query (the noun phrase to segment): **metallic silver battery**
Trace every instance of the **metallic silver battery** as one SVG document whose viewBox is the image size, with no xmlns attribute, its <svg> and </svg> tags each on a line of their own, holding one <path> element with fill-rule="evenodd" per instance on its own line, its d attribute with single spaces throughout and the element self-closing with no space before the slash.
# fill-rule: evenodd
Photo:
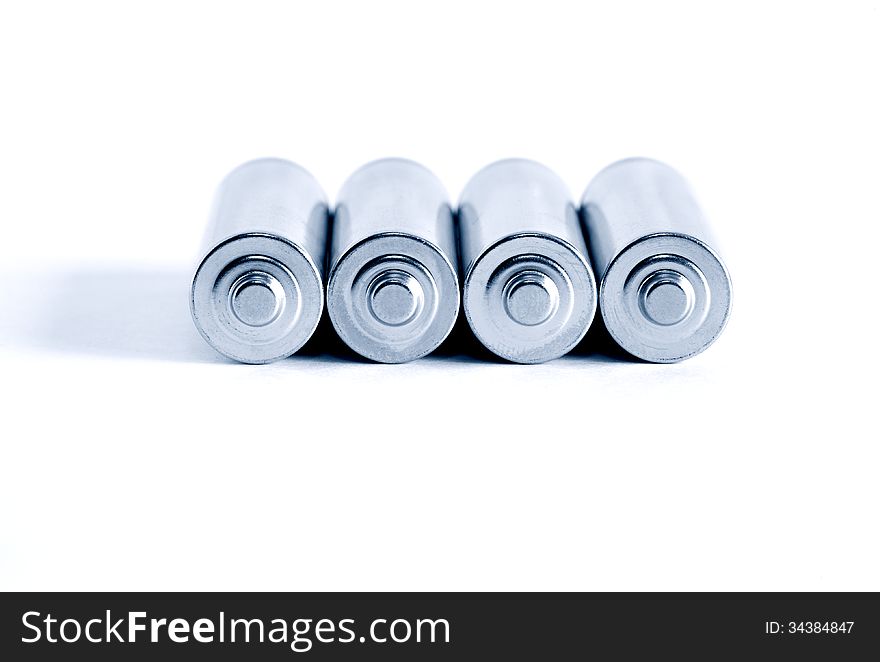
<svg viewBox="0 0 880 662">
<path fill-rule="evenodd" d="M 500 357 L 519 363 L 537 363 L 560 357 L 573 349 L 586 333 L 596 311 L 596 287 L 575 205 L 566 186 L 554 172 L 539 163 L 522 159 L 510 159 L 491 164 L 476 174 L 466 186 L 460 200 L 459 216 L 462 262 L 464 274 L 463 305 L 471 329 L 485 346 Z"/>
<path fill-rule="evenodd" d="M 323 311 L 323 270 L 329 221 L 326 197 L 315 178 L 296 164 L 280 159 L 260 159 L 243 164 L 229 174 L 219 187 L 204 240 L 201 260 L 192 281 L 191 309 L 195 325 L 208 343 L 225 356 L 246 363 L 265 363 L 288 356 L 300 348 L 314 332 Z"/>
<path fill-rule="evenodd" d="M 344 184 L 338 197 L 332 232 L 327 300 L 330 319 L 341 339 L 354 351 L 371 360 L 387 363 L 405 362 L 428 354 L 446 338 L 455 323 L 460 303 L 457 269 L 457 253 L 452 213 L 445 188 L 430 171 L 415 162 L 394 158 L 372 162 L 357 170 Z"/>
<path fill-rule="evenodd" d="M 711 246 L 707 222 L 688 185 L 679 173 L 667 165 L 650 159 L 634 158 L 616 162 L 599 173 L 588 186 L 582 201 L 583 217 L 594 265 L 601 276 L 599 295 L 602 316 L 609 333 L 621 347 L 638 358 L 653 362 L 676 362 L 701 352 L 718 337 L 728 320 L 731 302 L 731 285 L 727 269 Z"/>
</svg>

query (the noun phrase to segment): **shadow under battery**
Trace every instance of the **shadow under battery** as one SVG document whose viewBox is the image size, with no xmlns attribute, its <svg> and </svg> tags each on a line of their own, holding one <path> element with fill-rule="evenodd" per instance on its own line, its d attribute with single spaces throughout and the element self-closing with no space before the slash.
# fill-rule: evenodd
<svg viewBox="0 0 880 662">
<path fill-rule="evenodd" d="M 506 365 L 518 365 L 499 357 L 484 347 L 472 332 L 467 322 L 465 315 L 461 314 L 449 336 L 431 356 L 442 360 L 455 362 Z M 602 323 L 598 316 L 582 341 L 570 352 L 563 357 L 567 361 L 573 360 L 584 363 L 608 363 L 631 362 L 636 360 L 618 347 Z"/>
<path fill-rule="evenodd" d="M 193 325 L 188 305 L 189 274 L 183 271 L 136 269 L 92 269 L 56 273 L 31 285 L 39 290 L 33 304 L 19 305 L 19 325 L 6 330 L 10 340 L 28 346 L 66 353 L 188 362 L 227 362 L 224 358 L 212 350 L 199 335 Z"/>
<path fill-rule="evenodd" d="M 582 341 L 568 354 L 566 358 L 602 363 L 638 363 L 642 361 L 624 351 L 612 338 L 605 325 L 601 314 L 597 311 L 592 323 Z"/>
</svg>

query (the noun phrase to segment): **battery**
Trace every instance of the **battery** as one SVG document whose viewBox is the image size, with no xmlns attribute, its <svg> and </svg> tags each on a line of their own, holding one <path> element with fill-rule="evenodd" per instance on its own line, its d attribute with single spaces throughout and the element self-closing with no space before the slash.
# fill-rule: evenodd
<svg viewBox="0 0 880 662">
<path fill-rule="evenodd" d="M 300 348 L 314 332 L 323 311 L 323 274 L 329 219 L 326 196 L 315 178 L 298 165 L 282 159 L 266 158 L 245 163 L 231 172 L 218 187 L 203 243 L 200 261 L 192 281 L 191 310 L 196 327 L 208 343 L 224 356 L 246 363 L 266 363 L 286 357 Z"/>
<path fill-rule="evenodd" d="M 596 310 L 596 286 L 575 204 L 565 184 L 552 170 L 536 162 L 523 159 L 508 159 L 491 164 L 472 177 L 462 193 L 458 212 L 464 281 L 463 305 L 468 322 L 475 335 L 491 351 L 502 358 L 519 363 L 538 363 L 560 357 L 575 347 L 589 328 Z"/>
<path fill-rule="evenodd" d="M 601 276 L 599 292 L 601 314 L 609 333 L 624 350 L 645 361 L 663 363 L 676 362 L 695 355 L 707 348 L 721 333 L 729 316 L 731 301 L 731 285 L 728 271 L 714 249 L 707 222 L 688 184 L 680 174 L 669 166 L 651 159 L 631 158 L 614 163 L 603 170 L 589 183 L 582 200 L 582 214 L 594 265 Z"/>
<path fill-rule="evenodd" d="M 433 173 L 417 163 L 405 159 L 391 158 L 371 162 L 358 170 L 342 185 L 335 208 L 330 249 L 327 302 L 330 319 L 339 336 L 352 350 L 369 359 L 385 363 L 401 363 L 421 357 L 433 351 L 449 334 L 457 318 L 460 302 L 454 221 L 447 192 Z"/>
</svg>

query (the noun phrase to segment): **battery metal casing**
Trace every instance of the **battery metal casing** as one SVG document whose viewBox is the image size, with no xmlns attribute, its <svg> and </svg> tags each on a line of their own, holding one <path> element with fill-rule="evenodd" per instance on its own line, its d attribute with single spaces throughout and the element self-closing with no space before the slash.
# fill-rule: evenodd
<svg viewBox="0 0 880 662">
<path fill-rule="evenodd" d="M 352 174 L 341 188 L 335 209 L 330 247 L 327 299 L 329 317 L 340 338 L 353 350 L 366 358 L 382 363 L 401 363 L 421 357 L 431 352 L 447 337 L 456 320 L 460 304 L 457 249 L 453 216 L 446 190 L 436 176 L 418 163 L 397 157 L 370 162 Z"/>
<path fill-rule="evenodd" d="M 574 202 L 564 182 L 549 168 L 527 159 L 508 159 L 491 164 L 472 177 L 462 193 L 459 206 L 459 227 L 464 278 L 463 305 L 468 322 L 475 335 L 491 351 L 502 358 L 519 363 L 538 363 L 560 357 L 575 347 L 588 330 L 596 310 L 596 285 Z"/>
<path fill-rule="evenodd" d="M 599 299 L 602 316 L 609 333 L 624 350 L 645 361 L 665 363 L 680 361 L 702 352 L 719 336 L 729 317 L 731 302 L 731 284 L 727 269 L 714 249 L 706 219 L 685 179 L 670 166 L 651 159 L 631 158 L 614 163 L 603 170 L 589 183 L 582 200 L 582 216 L 594 265 L 600 275 Z"/>
<path fill-rule="evenodd" d="M 323 278 L 329 218 L 327 199 L 316 179 L 300 166 L 282 159 L 266 158 L 245 163 L 231 172 L 218 187 L 191 289 L 191 311 L 196 327 L 207 342 L 223 355 L 243 363 L 266 363 L 289 356 L 301 347 L 314 332 L 323 311 Z"/>
</svg>

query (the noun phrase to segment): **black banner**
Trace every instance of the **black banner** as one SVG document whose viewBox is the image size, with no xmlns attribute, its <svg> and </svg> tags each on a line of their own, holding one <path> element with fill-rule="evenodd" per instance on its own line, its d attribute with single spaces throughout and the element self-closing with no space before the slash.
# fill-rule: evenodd
<svg viewBox="0 0 880 662">
<path fill-rule="evenodd" d="M 37 593 L 0 595 L 0 660 L 237 660 L 495 660 L 640 659 L 711 660 L 715 659 L 834 660 L 876 659 L 880 648 L 880 601 L 877 594 L 802 593 L 670 594 L 459 594 L 382 593 L 294 594 Z"/>
</svg>

